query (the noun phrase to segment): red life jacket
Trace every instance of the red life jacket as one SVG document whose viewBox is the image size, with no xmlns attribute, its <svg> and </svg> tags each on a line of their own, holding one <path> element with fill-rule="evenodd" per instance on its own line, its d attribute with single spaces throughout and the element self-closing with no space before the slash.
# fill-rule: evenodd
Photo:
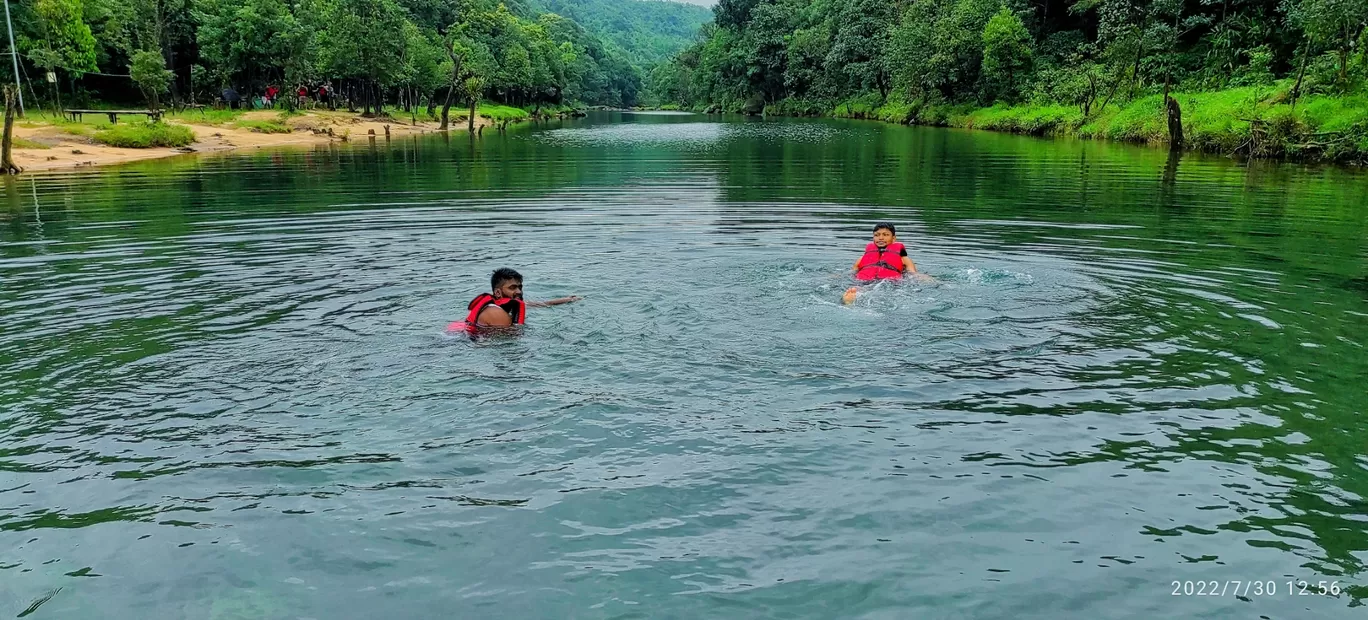
<svg viewBox="0 0 1368 620">
<path fill-rule="evenodd" d="M 448 331 L 473 330 L 478 326 L 478 317 L 484 309 L 491 305 L 498 306 L 509 314 L 515 325 L 525 324 L 526 305 L 522 300 L 511 298 L 496 298 L 488 293 L 482 293 L 468 304 L 469 312 L 464 322 L 453 322 L 448 327 Z"/>
<path fill-rule="evenodd" d="M 856 278 L 863 281 L 886 279 L 897 279 L 902 277 L 904 268 L 902 261 L 902 253 L 906 247 L 901 243 L 897 242 L 891 243 L 884 248 L 879 248 L 876 244 L 871 242 L 866 247 L 865 253 L 857 264 L 858 268 Z"/>
</svg>

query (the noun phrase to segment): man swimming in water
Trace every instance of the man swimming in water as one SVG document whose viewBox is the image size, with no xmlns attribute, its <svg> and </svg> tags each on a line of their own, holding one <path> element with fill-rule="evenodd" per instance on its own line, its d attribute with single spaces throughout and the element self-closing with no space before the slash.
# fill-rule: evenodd
<svg viewBox="0 0 1368 620">
<path fill-rule="evenodd" d="M 856 279 L 867 282 L 889 279 L 901 279 L 906 274 L 918 275 L 915 265 L 908 256 L 904 245 L 896 240 L 896 230 L 892 223 L 879 223 L 874 226 L 872 240 L 866 247 L 865 254 L 852 266 Z M 843 295 L 843 303 L 852 304 L 861 288 L 857 286 L 847 289 Z"/>
<path fill-rule="evenodd" d="M 449 332 L 463 329 L 508 327 L 524 324 L 527 307 L 548 307 L 577 301 L 583 298 L 576 296 L 570 296 L 542 302 L 524 302 L 523 297 L 523 276 L 511 268 L 500 268 L 491 275 L 491 292 L 479 294 L 468 306 L 469 312 L 465 321 L 453 323 L 449 328 Z"/>
</svg>

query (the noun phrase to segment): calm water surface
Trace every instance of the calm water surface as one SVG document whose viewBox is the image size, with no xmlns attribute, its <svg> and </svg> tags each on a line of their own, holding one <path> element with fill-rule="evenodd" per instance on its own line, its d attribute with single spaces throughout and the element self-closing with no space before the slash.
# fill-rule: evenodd
<svg viewBox="0 0 1368 620">
<path fill-rule="evenodd" d="M 1348 170 L 1234 162 L 1125 146 L 835 121 L 750 121 L 692 116 L 609 115 L 470 139 L 464 136 L 158 162 L 79 174 L 37 174 L 7 182 L 0 218 L 0 618 L 469 618 L 1356 617 L 1368 592 L 1368 425 L 1362 415 L 1368 371 L 1368 174 Z M 535 310 L 521 337 L 471 341 L 442 333 L 498 266 L 521 269 L 531 298 L 583 294 L 580 304 Z M 878 287 L 849 309 L 835 304 L 874 221 L 894 221 L 919 267 L 940 283 Z M 1183 581 L 1215 581 L 1215 596 L 1183 595 Z M 1263 595 L 1233 582 L 1269 582 Z"/>
</svg>

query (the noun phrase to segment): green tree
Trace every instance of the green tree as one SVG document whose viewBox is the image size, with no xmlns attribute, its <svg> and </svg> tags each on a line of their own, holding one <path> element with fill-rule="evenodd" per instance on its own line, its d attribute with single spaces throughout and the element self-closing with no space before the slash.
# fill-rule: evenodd
<svg viewBox="0 0 1368 620">
<path fill-rule="evenodd" d="M 887 51 L 889 36 L 896 17 L 896 4 L 884 0 L 850 0 L 841 4 L 836 16 L 832 45 L 824 64 L 844 75 L 848 89 L 857 90 L 875 89 L 886 98 L 892 83 Z"/>
<path fill-rule="evenodd" d="M 160 52 L 149 50 L 143 50 L 134 53 L 130 67 L 130 77 L 139 87 L 143 91 L 149 102 L 150 110 L 160 110 L 159 98 L 161 93 L 166 92 L 173 77 L 172 72 L 166 69 L 166 63 Z"/>
<path fill-rule="evenodd" d="M 983 34 L 989 21 L 1002 7 L 998 0 L 948 0 L 944 3 L 916 2 L 906 10 L 891 33 L 889 48 L 895 65 L 893 82 L 910 94 L 923 95 L 934 91 L 948 99 L 971 92 L 976 87 L 983 64 L 984 39 Z"/>
<path fill-rule="evenodd" d="M 332 75 L 355 80 L 365 115 L 380 114 L 383 106 L 383 88 L 395 84 L 401 68 L 405 39 L 394 34 L 404 32 L 406 19 L 404 10 L 393 0 L 328 0 L 323 8 L 322 21 L 328 26 L 321 30 L 319 37 L 320 57 L 323 68 Z M 375 33 L 388 33 L 380 37 Z"/>
<path fill-rule="evenodd" d="M 81 0 L 39 0 L 34 7 L 40 19 L 46 48 L 56 53 L 60 59 L 58 67 L 65 70 L 79 73 L 96 71 L 96 42 L 89 27 L 82 19 L 83 8 Z"/>
<path fill-rule="evenodd" d="M 830 96 L 830 82 L 827 78 L 825 59 L 831 49 L 831 33 L 828 22 L 824 21 L 812 27 L 796 29 L 787 39 L 785 82 L 785 87 L 788 92 L 800 97 L 809 95 Z M 894 69 L 890 65 L 890 72 Z"/>
<path fill-rule="evenodd" d="M 1031 37 L 1024 23 L 1016 13 L 1004 6 L 986 24 L 982 33 L 983 50 L 982 77 L 986 81 L 989 100 L 998 97 L 1014 98 L 1019 89 L 1018 79 L 1025 71 L 1029 70 L 1032 58 Z"/>
<path fill-rule="evenodd" d="M 133 55 L 142 50 L 157 50 L 162 54 L 167 69 L 174 72 L 178 51 L 185 50 L 194 39 L 194 20 L 189 0 L 107 0 L 100 8 L 109 12 L 103 35 L 115 43 L 113 47 L 131 62 Z M 174 100 L 177 96 L 177 88 L 174 80 L 168 85 Z"/>
<path fill-rule="evenodd" d="M 448 79 L 447 92 L 441 115 L 441 130 L 448 129 L 449 111 L 454 98 L 458 98 L 465 102 L 469 109 L 468 125 L 470 132 L 474 130 L 475 111 L 489 76 L 497 69 L 497 65 L 487 45 L 479 39 L 486 33 L 483 29 L 488 28 L 488 14 L 471 13 L 470 20 L 452 26 L 448 31 L 444 43 L 447 61 L 444 65 Z"/>
<path fill-rule="evenodd" d="M 29 59 L 45 73 L 63 71 L 70 77 L 79 74 L 98 70 L 96 50 L 97 45 L 90 27 L 83 21 L 83 6 L 80 0 L 38 0 L 34 7 L 40 26 L 42 41 L 31 48 L 28 54 Z M 52 83 L 54 103 L 57 109 L 61 109 L 60 81 Z"/>
<path fill-rule="evenodd" d="M 752 91 L 759 93 L 764 102 L 774 101 L 786 96 L 785 81 L 789 36 L 793 29 L 791 19 L 793 15 L 792 8 L 773 2 L 762 2 L 751 9 L 751 20 L 741 43 L 746 81 Z"/>
<path fill-rule="evenodd" d="M 897 24 L 891 31 L 888 51 L 890 58 L 891 81 L 895 89 L 909 96 L 923 96 L 944 82 L 941 76 L 930 70 L 932 57 L 936 54 L 936 24 L 939 14 L 937 5 L 932 2 L 915 2 L 905 11 Z"/>
<path fill-rule="evenodd" d="M 436 34 L 423 32 L 411 22 L 406 22 L 403 33 L 405 43 L 402 54 L 402 66 L 397 80 L 404 94 L 404 100 L 412 119 L 416 121 L 416 109 L 420 104 L 422 98 L 426 97 L 430 100 L 433 92 L 445 82 L 442 60 L 443 53 L 439 45 L 434 41 Z"/>
<path fill-rule="evenodd" d="M 493 88 L 504 96 L 507 100 L 519 103 L 526 100 L 526 95 L 530 89 L 533 81 L 531 58 L 526 48 L 520 42 L 514 41 L 506 44 L 500 49 L 499 68 L 493 77 Z"/>
<path fill-rule="evenodd" d="M 486 84 L 486 78 L 479 76 L 472 76 L 465 79 L 462 84 L 463 88 L 463 93 L 468 103 L 468 132 L 473 134 L 475 130 L 475 122 L 477 106 Z"/>
<path fill-rule="evenodd" d="M 1351 53 L 1355 43 L 1368 26 L 1368 3 L 1363 0 L 1288 0 L 1284 6 L 1289 22 L 1303 33 L 1306 42 L 1304 54 L 1308 55 L 1324 50 L 1332 50 L 1337 54 L 1339 83 L 1342 88 L 1348 86 Z"/>
<path fill-rule="evenodd" d="M 195 7 L 195 16 L 199 24 L 196 37 L 202 62 L 232 80 L 253 83 L 283 79 L 293 82 L 309 72 L 308 67 L 315 46 L 309 29 L 292 12 L 290 7 L 280 0 L 199 0 Z"/>
</svg>

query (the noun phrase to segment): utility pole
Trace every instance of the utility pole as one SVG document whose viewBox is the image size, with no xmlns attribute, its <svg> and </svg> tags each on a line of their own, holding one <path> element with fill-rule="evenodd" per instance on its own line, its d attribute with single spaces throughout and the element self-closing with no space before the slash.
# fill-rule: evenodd
<svg viewBox="0 0 1368 620">
<path fill-rule="evenodd" d="M 23 112 L 22 86 L 20 84 L 20 78 L 19 69 L 17 61 L 17 48 L 14 42 L 12 23 L 10 16 L 9 4 L 8 0 L 4 0 L 7 26 L 13 66 L 16 89 L 18 97 L 18 113 L 22 118 Z"/>
</svg>

